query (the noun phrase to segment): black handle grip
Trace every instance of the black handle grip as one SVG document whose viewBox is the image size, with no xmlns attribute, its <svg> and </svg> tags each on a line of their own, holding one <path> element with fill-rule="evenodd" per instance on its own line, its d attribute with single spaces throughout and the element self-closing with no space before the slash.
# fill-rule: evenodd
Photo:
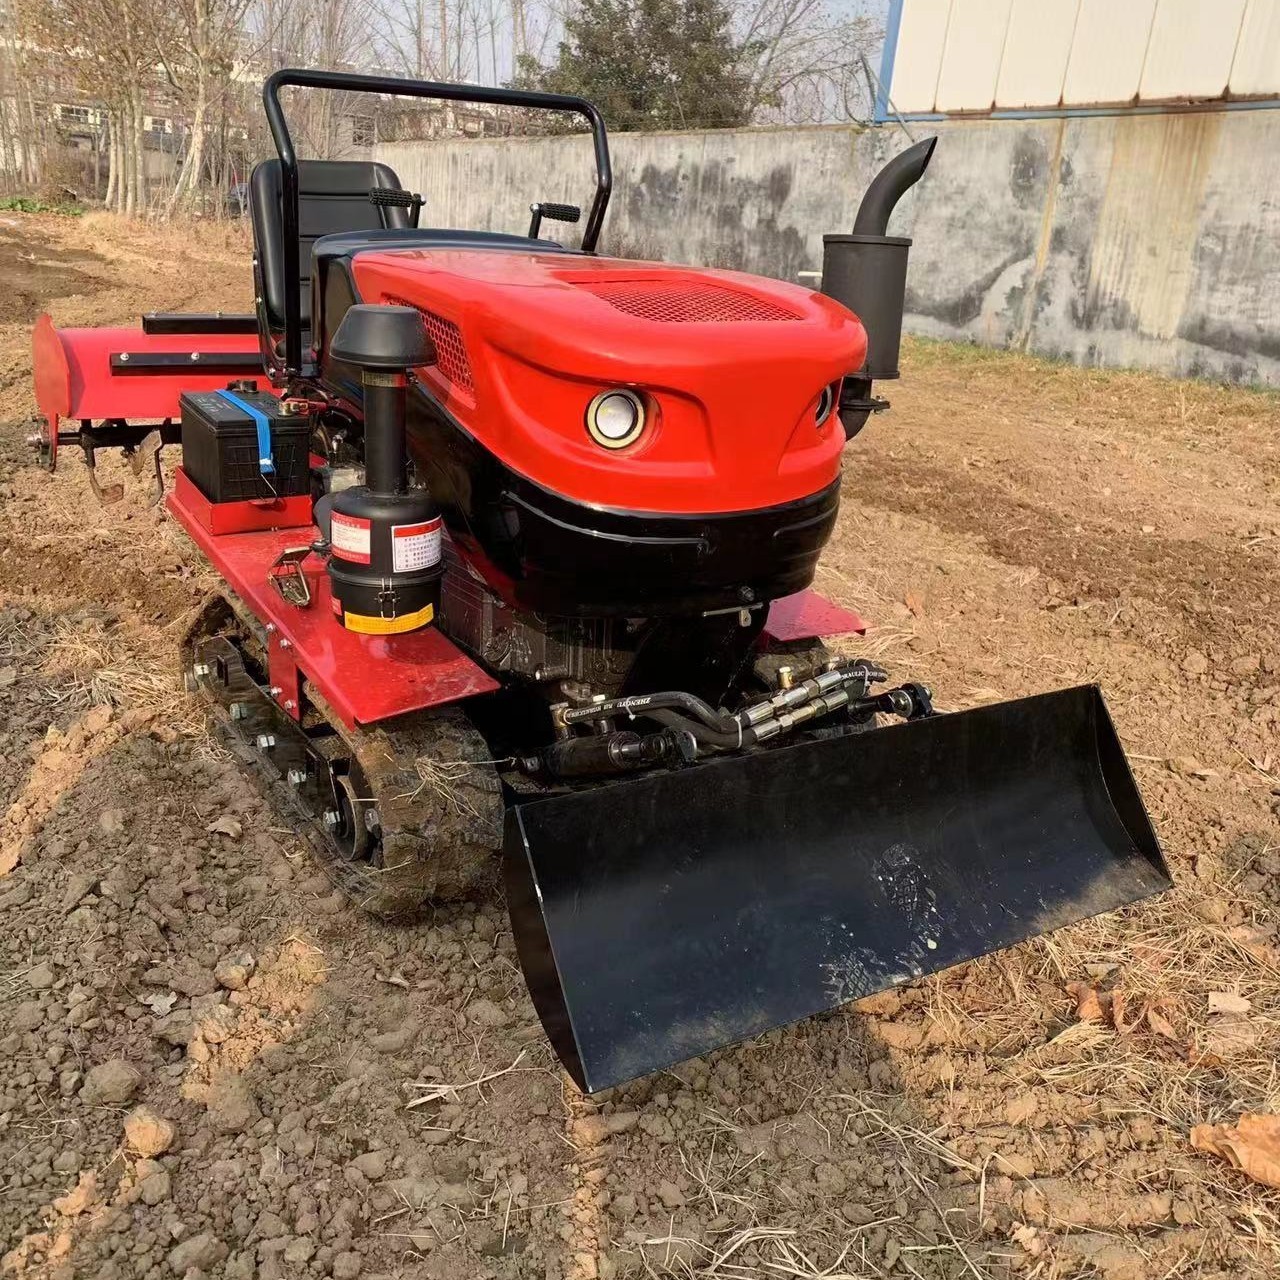
<svg viewBox="0 0 1280 1280">
<path fill-rule="evenodd" d="M 546 219 L 567 223 L 577 223 L 581 217 L 581 210 L 579 206 L 545 202 L 541 202 L 536 207 Z"/>
<path fill-rule="evenodd" d="M 392 207 L 411 208 L 420 207 L 423 203 L 422 197 L 403 189 L 385 188 L 372 188 L 368 194 L 368 199 L 375 207 Z"/>
</svg>

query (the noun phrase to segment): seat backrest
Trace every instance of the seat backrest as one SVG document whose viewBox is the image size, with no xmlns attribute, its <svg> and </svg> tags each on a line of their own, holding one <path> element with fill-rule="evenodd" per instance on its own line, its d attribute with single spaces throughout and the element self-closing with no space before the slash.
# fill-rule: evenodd
<svg viewBox="0 0 1280 1280">
<path fill-rule="evenodd" d="M 299 162 L 299 233 L 297 245 L 285 245 L 283 232 L 282 173 L 278 158 L 260 162 L 250 176 L 249 203 L 261 293 L 270 326 L 274 329 L 283 328 L 285 311 L 284 267 L 287 253 L 298 253 L 300 288 L 300 313 L 304 327 L 309 327 L 313 241 L 322 236 L 337 232 L 409 227 L 408 211 L 400 207 L 374 206 L 367 197 L 371 189 L 400 189 L 400 180 L 390 167 L 372 162 L 303 160 Z"/>
</svg>

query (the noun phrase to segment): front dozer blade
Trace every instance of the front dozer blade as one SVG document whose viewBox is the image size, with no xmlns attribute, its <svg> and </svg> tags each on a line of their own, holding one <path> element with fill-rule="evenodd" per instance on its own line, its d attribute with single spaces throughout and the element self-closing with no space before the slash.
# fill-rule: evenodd
<svg viewBox="0 0 1280 1280">
<path fill-rule="evenodd" d="M 1083 687 L 729 759 L 519 805 L 508 812 L 505 861 L 513 928 L 529 988 L 552 1044 L 579 1087 L 590 1093 L 1159 892 L 1171 884 L 1158 844 L 1099 690 Z"/>
</svg>

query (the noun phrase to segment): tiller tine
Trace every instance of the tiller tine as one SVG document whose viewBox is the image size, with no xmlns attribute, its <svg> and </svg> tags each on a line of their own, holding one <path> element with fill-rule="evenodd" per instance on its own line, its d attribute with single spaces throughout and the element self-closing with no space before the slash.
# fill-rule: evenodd
<svg viewBox="0 0 1280 1280">
<path fill-rule="evenodd" d="M 1159 892 L 1171 883 L 1155 836 L 1098 687 L 1083 687 L 757 753 L 528 803 L 509 810 L 506 843 L 508 894 L 517 947 L 540 1017 L 561 1060 L 581 1089 L 596 1091 Z"/>
<path fill-rule="evenodd" d="M 148 506 L 155 506 L 164 495 L 165 483 L 161 454 L 164 442 L 160 431 L 156 430 L 149 433 L 136 448 L 129 461 L 134 475 L 141 477 L 144 471 L 149 469 L 151 473 L 148 500 Z"/>
<path fill-rule="evenodd" d="M 98 482 L 95 462 L 90 462 L 87 469 L 90 488 L 100 504 L 104 506 L 113 505 L 121 501 L 124 496 L 124 487 L 122 483 L 116 482 L 103 486 Z"/>
</svg>

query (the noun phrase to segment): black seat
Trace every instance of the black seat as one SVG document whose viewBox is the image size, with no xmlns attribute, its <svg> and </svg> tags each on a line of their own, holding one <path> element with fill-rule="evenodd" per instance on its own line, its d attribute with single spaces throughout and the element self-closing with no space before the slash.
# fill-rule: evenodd
<svg viewBox="0 0 1280 1280">
<path fill-rule="evenodd" d="M 299 237 L 297 246 L 285 246 L 283 232 L 281 167 L 278 158 L 258 163 L 250 177 L 249 201 L 259 280 L 257 284 L 271 329 L 283 328 L 285 308 L 284 269 L 286 252 L 298 252 L 300 287 L 300 313 L 304 327 L 309 326 L 312 264 L 312 246 L 317 238 L 334 233 L 386 229 L 410 230 L 407 209 L 373 205 L 368 198 L 372 189 L 400 189 L 400 180 L 389 166 L 372 162 L 303 160 L 299 162 Z"/>
<path fill-rule="evenodd" d="M 500 233 L 411 227 L 407 209 L 374 205 L 368 198 L 372 189 L 401 189 L 400 179 L 389 166 L 372 162 L 303 160 L 299 162 L 299 236 L 296 251 L 299 256 L 300 304 L 304 348 L 310 343 L 312 281 L 315 268 L 313 249 L 322 260 L 349 256 L 363 248 L 482 247 L 566 252 L 558 242 Z M 250 176 L 249 201 L 257 267 L 257 289 L 273 334 L 283 330 L 285 307 L 284 268 L 287 250 L 283 234 L 281 165 L 277 158 L 259 163 Z"/>
</svg>

